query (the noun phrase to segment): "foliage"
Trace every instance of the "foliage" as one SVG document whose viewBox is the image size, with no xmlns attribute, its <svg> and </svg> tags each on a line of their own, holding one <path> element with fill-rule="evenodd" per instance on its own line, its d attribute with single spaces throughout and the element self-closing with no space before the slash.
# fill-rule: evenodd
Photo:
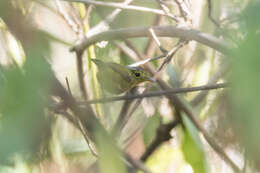
<svg viewBox="0 0 260 173">
<path fill-rule="evenodd" d="M 0 6 L 0 172 L 94 172 L 98 171 L 102 173 L 109 172 L 192 172 L 196 173 L 217 172 L 241 172 L 243 167 L 252 172 L 260 170 L 259 135 L 259 98 L 259 63 L 258 48 L 260 44 L 259 27 L 259 15 L 260 3 L 254 0 L 248 1 L 232 0 L 213 2 L 209 0 L 193 0 L 189 5 L 185 1 L 115 0 L 98 0 L 85 3 L 50 0 L 46 1 L 36 0 L 1 0 Z M 157 83 L 143 83 L 123 96 L 101 94 L 102 82 L 98 82 L 96 75 L 101 70 L 91 63 L 91 59 L 120 63 L 122 68 L 127 65 L 134 66 L 136 62 L 155 79 Z M 208 90 L 202 87 L 192 93 L 172 94 L 173 89 L 187 88 L 207 83 Z M 65 149 L 69 140 L 81 145 L 71 145 L 71 148 L 81 146 L 80 150 Z M 222 127 L 228 129 L 221 129 L 225 134 L 219 136 L 212 133 Z M 106 80 L 117 86 L 116 80 L 107 75 Z M 228 140 L 228 135 L 235 136 L 234 140 Z M 220 85 L 214 85 L 219 82 L 225 82 Z M 252 161 L 252 165 L 248 164 L 247 160 Z M 224 145 L 229 142 L 233 145 Z"/>
</svg>

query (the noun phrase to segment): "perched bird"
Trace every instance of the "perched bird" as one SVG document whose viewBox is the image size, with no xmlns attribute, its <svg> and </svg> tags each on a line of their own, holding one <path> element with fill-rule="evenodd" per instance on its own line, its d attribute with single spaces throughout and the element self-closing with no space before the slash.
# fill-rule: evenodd
<svg viewBox="0 0 260 173">
<path fill-rule="evenodd" d="M 123 66 L 123 65 L 111 62 L 104 62 L 100 60 L 96 59 L 90 59 L 97 65 L 98 69 L 97 78 L 102 88 L 106 91 L 112 94 L 120 94 L 129 90 L 138 84 L 146 81 L 150 81 L 154 82 L 154 81 L 149 75 L 149 74 L 138 67 L 133 67 Z"/>
</svg>

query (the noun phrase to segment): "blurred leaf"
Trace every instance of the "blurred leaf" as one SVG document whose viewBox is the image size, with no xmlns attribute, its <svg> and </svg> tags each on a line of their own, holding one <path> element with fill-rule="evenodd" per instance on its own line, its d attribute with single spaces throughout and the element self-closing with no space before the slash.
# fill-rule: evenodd
<svg viewBox="0 0 260 173">
<path fill-rule="evenodd" d="M 260 4 L 259 2 L 255 3 L 257 1 L 253 1 L 246 9 L 243 14 L 246 25 L 247 30 L 247 34 L 244 40 L 234 52 L 234 62 L 232 80 L 233 87 L 232 94 L 232 100 L 234 104 L 234 110 L 232 119 L 234 123 L 233 125 L 236 127 L 237 133 L 241 138 L 243 143 L 248 151 L 250 156 L 253 156 L 256 162 L 256 165 L 260 165 L 260 149 L 259 145 L 260 141 L 260 134 L 258 133 L 260 129 L 259 123 L 260 119 L 259 115 L 260 111 L 259 103 L 260 101 L 260 94 L 259 90 L 260 86 L 260 82 L 259 78 L 260 70 L 259 66 L 260 62 L 259 54 L 260 36 L 259 32 L 260 26 L 259 16 Z"/>
<path fill-rule="evenodd" d="M 148 122 L 146 124 L 145 128 L 143 130 L 143 135 L 144 143 L 147 145 L 149 145 L 152 141 L 156 135 L 157 129 L 159 127 L 160 123 L 160 116 L 157 112 L 156 114 L 149 118 Z"/>
<path fill-rule="evenodd" d="M 175 67 L 173 67 L 170 63 L 168 66 L 167 64 L 166 71 L 168 76 L 169 74 L 169 84 L 170 82 L 171 86 L 176 87 L 180 87 L 181 85 L 179 77 L 180 76 L 178 72 Z"/>
<path fill-rule="evenodd" d="M 46 103 L 46 96 L 49 88 L 50 78 L 50 73 L 51 71 L 49 65 L 44 58 L 49 56 L 49 46 L 48 41 L 44 38 L 43 34 L 33 30 L 24 32 L 21 29 L 20 38 L 23 40 L 20 40 L 24 47 L 26 57 L 26 61 L 21 68 L 14 67 L 3 70 L 4 81 L 0 85 L 0 115 L 1 113 L 0 122 L 0 162 L 5 162 L 12 156 L 18 153 L 23 153 L 24 157 L 34 153 L 38 150 L 46 131 L 47 122 L 44 116 L 44 106 Z M 7 17 L 5 20 L 9 22 L 13 20 Z M 30 34 L 30 38 L 27 34 Z M 18 18 L 14 20 L 19 20 Z"/>
<path fill-rule="evenodd" d="M 183 143 L 182 144 L 182 150 L 186 161 L 192 166 L 194 173 L 203 173 L 207 172 L 207 165 L 204 151 L 202 143 L 199 137 L 199 136 L 198 132 L 196 128 L 189 119 L 185 116 L 183 116 L 183 121 L 185 126 Z"/>
<path fill-rule="evenodd" d="M 0 133 L 0 161 L 6 159 L 14 153 L 19 152 L 31 152 L 35 151 L 38 147 L 40 143 L 42 136 L 42 132 L 44 132 L 45 122 L 43 106 L 45 102 L 44 96 L 46 95 L 47 82 L 46 78 L 47 72 L 45 67 L 44 69 L 44 65 L 40 60 L 36 62 L 33 58 L 34 63 L 29 61 L 25 64 L 28 67 L 24 68 L 24 74 L 20 69 L 16 68 L 8 70 L 4 74 L 6 81 L 3 85 L 0 86 L 0 112 L 2 115 L 0 119 L 1 124 Z"/>
<path fill-rule="evenodd" d="M 126 171 L 125 165 L 124 165 L 122 157 L 122 154 L 117 147 L 117 146 L 114 140 L 106 135 L 105 134 L 101 129 L 97 129 L 96 136 L 98 149 L 99 155 L 99 164 L 100 172 L 103 173 L 111 172 L 116 173 L 125 173 Z"/>
</svg>

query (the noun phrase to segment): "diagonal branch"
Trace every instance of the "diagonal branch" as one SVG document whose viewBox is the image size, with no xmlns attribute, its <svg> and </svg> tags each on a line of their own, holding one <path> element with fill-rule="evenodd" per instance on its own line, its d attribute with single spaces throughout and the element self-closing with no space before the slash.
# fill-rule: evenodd
<svg viewBox="0 0 260 173">
<path fill-rule="evenodd" d="M 164 124 L 160 126 L 157 130 L 156 136 L 152 142 L 148 147 L 145 152 L 141 157 L 141 160 L 144 162 L 148 159 L 151 154 L 164 142 L 169 140 L 170 138 L 171 140 L 171 136 L 170 134 L 171 130 L 179 124 L 179 121 L 177 120 L 173 120 L 173 121 L 167 124 Z"/>
</svg>

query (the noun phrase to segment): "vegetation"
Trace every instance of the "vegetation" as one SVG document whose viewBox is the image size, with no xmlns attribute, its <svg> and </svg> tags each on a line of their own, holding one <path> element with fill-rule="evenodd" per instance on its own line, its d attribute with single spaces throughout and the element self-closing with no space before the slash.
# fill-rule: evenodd
<svg viewBox="0 0 260 173">
<path fill-rule="evenodd" d="M 260 28 L 259 17 L 260 3 L 256 0 L 228 0 L 222 1 L 200 0 L 67 0 L 1 0 L 0 6 L 0 172 L 17 172 L 21 173 L 40 172 L 83 172 L 111 172 L 115 173 L 138 172 L 150 173 L 173 172 L 192 172 L 196 173 L 213 172 L 260 172 L 260 166 L 259 101 L 258 87 L 260 89 L 258 48 L 260 44 Z M 129 77 L 131 71 L 146 78 L 140 81 L 136 75 L 135 83 L 128 87 L 124 84 L 124 93 L 118 95 L 106 92 L 106 81 L 111 86 L 122 87 L 119 78 Z M 93 62 L 111 62 L 118 63 L 105 70 L 97 67 Z M 102 70 L 110 73 L 103 76 L 104 82 L 98 81 L 97 76 Z M 149 78 L 152 82 L 145 82 Z"/>
</svg>

